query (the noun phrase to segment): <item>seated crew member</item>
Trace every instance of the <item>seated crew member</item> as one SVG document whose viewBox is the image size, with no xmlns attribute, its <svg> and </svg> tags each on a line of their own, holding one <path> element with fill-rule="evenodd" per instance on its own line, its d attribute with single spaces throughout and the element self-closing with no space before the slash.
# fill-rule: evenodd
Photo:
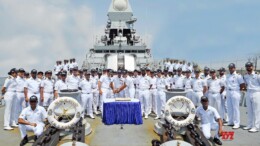
<svg viewBox="0 0 260 146">
<path fill-rule="evenodd" d="M 38 99 L 35 95 L 31 96 L 29 100 L 30 106 L 26 107 L 28 108 L 23 109 L 22 113 L 20 115 L 18 120 L 20 132 L 21 134 L 22 140 L 20 144 L 21 146 L 26 144 L 28 142 L 28 138 L 26 132 L 29 131 L 33 131 L 36 136 L 35 136 L 34 140 L 36 141 L 38 137 L 42 134 L 45 126 L 44 121 L 46 121 L 47 115 L 47 113 L 44 108 L 38 105 L 37 106 L 38 100 Z"/>
<path fill-rule="evenodd" d="M 201 99 L 201 103 L 202 105 L 197 108 L 196 111 L 196 119 L 199 118 L 201 119 L 201 128 L 202 132 L 207 139 L 210 139 L 211 135 L 211 130 L 213 130 L 216 132 L 213 140 L 216 144 L 221 145 L 222 145 L 222 143 L 219 138 L 219 136 L 222 136 L 222 121 L 220 116 L 216 109 L 213 107 L 209 106 L 209 102 L 207 97 L 206 96 L 202 96 Z"/>
</svg>

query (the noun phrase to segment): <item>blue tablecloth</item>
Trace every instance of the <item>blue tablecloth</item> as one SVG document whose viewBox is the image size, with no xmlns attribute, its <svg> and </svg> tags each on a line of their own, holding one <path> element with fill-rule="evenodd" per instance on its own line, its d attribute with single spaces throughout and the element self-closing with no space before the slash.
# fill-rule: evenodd
<svg viewBox="0 0 260 146">
<path fill-rule="evenodd" d="M 107 125 L 120 124 L 134 124 L 139 125 L 143 123 L 141 109 L 141 105 L 140 101 L 136 100 L 127 102 L 119 102 L 112 99 L 113 100 L 105 101 L 104 100 L 103 111 L 103 123 Z"/>
</svg>

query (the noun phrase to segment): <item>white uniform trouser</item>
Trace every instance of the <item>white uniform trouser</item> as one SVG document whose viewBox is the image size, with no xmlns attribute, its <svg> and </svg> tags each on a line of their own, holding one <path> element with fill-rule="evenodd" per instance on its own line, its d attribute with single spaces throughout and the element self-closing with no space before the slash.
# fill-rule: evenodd
<svg viewBox="0 0 260 146">
<path fill-rule="evenodd" d="M 21 132 L 21 136 L 22 140 L 27 134 L 27 131 L 31 131 L 35 133 L 34 134 L 38 137 L 43 133 L 44 128 L 44 124 L 37 124 L 37 126 L 35 127 L 28 125 L 19 124 L 20 134 Z"/>
<path fill-rule="evenodd" d="M 231 90 L 227 90 L 227 102 L 228 110 L 229 124 L 234 124 L 235 126 L 239 126 L 240 124 L 240 115 L 239 106 L 241 95 L 240 91 L 238 90 L 233 91 Z"/>
<path fill-rule="evenodd" d="M 150 93 L 148 89 L 144 89 L 146 90 L 139 90 L 139 99 L 141 103 L 141 107 L 142 113 L 146 114 L 144 115 L 147 116 L 148 116 L 149 112 L 149 98 L 150 94 L 148 93 Z"/>
<path fill-rule="evenodd" d="M 135 93 L 136 95 L 135 90 L 135 88 L 128 88 L 125 92 L 125 96 L 130 98 L 133 99 L 135 98 Z"/>
<path fill-rule="evenodd" d="M 103 103 L 106 98 L 107 100 L 110 93 L 110 89 L 101 88 L 103 89 L 101 89 L 102 91 L 102 95 L 100 95 L 100 109 L 103 114 Z"/>
<path fill-rule="evenodd" d="M 157 116 L 157 96 L 158 98 L 157 93 L 157 89 L 151 89 L 150 92 L 149 107 L 149 113 L 151 113 L 151 111 L 155 111 L 154 112 Z"/>
<path fill-rule="evenodd" d="M 88 93 L 90 94 L 84 93 L 81 94 L 82 107 L 85 114 L 86 109 L 87 111 L 87 115 L 93 115 L 93 111 L 92 107 L 93 101 L 93 93 Z"/>
<path fill-rule="evenodd" d="M 219 127 L 218 123 L 208 123 L 206 124 L 201 124 L 201 129 L 204 135 L 207 139 L 210 139 L 211 135 L 211 130 L 216 132 L 215 133 L 214 139 L 215 138 L 219 138 L 218 131 L 219 133 Z"/>
<path fill-rule="evenodd" d="M 44 93 L 44 97 L 43 106 L 49 106 L 52 102 L 54 97 L 53 93 Z"/>
<path fill-rule="evenodd" d="M 135 89 L 135 98 L 139 99 L 139 89 Z"/>
<path fill-rule="evenodd" d="M 22 109 L 26 107 L 25 102 L 25 97 L 24 92 L 17 92 L 16 95 L 17 96 L 16 103 L 15 108 L 16 106 L 15 115 L 15 122 L 18 123 L 18 119 L 20 114 L 22 110 Z"/>
<path fill-rule="evenodd" d="M 229 121 L 227 113 L 228 110 L 227 105 L 226 95 L 226 91 L 224 91 L 221 95 L 221 105 L 222 113 L 220 113 L 220 116 L 224 118 L 222 119 L 224 119 L 228 122 Z"/>
<path fill-rule="evenodd" d="M 12 126 L 10 125 L 13 124 L 15 121 L 16 102 L 16 93 L 14 92 L 6 92 L 4 96 L 5 104 L 4 120 L 4 127 Z"/>
<path fill-rule="evenodd" d="M 194 94 L 192 90 L 187 90 L 186 93 L 186 97 L 190 99 L 193 103 L 195 106 L 197 103 L 197 99 L 193 98 L 196 97 L 192 95 Z"/>
<path fill-rule="evenodd" d="M 42 105 L 42 103 L 40 101 L 40 93 L 35 94 L 31 92 L 27 91 L 29 92 L 27 93 L 29 100 L 30 98 L 30 97 L 34 95 L 35 96 L 37 97 L 38 101 L 38 105 Z M 29 103 L 27 101 L 26 106 L 29 106 Z"/>
<path fill-rule="evenodd" d="M 199 106 L 201 105 L 201 97 L 203 96 L 203 92 L 202 91 L 200 92 L 195 92 L 194 90 L 193 95 L 193 97 L 191 98 L 193 98 L 195 102 L 194 105 L 198 107 Z"/>
<path fill-rule="evenodd" d="M 216 93 L 208 92 L 209 105 L 215 108 L 218 112 L 219 113 L 224 113 L 222 112 L 221 103 L 221 97 L 220 93 Z M 221 119 L 225 118 L 224 117 L 223 118 L 221 114 L 220 117 L 221 115 Z"/>
<path fill-rule="evenodd" d="M 260 92 L 252 91 L 251 92 L 250 90 L 246 92 L 246 96 L 247 112 L 248 116 L 247 121 L 247 126 L 251 128 L 257 128 L 259 131 L 260 125 Z"/>
<path fill-rule="evenodd" d="M 165 109 L 166 99 L 166 93 L 162 90 L 158 90 L 157 93 L 157 97 L 158 95 L 157 100 L 157 115 L 160 116 L 164 113 L 162 111 L 166 110 Z"/>
<path fill-rule="evenodd" d="M 97 89 L 94 89 L 93 94 L 93 108 L 94 112 L 97 112 L 97 108 L 99 105 L 99 93 Z"/>
</svg>

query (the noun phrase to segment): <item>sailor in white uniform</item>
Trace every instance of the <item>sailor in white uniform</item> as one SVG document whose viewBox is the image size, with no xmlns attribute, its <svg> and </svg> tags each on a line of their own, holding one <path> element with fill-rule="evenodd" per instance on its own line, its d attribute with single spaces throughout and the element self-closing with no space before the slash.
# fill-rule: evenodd
<svg viewBox="0 0 260 146">
<path fill-rule="evenodd" d="M 150 85 L 151 87 L 150 81 L 150 77 L 146 76 L 146 73 L 144 69 L 142 69 L 141 72 L 142 75 L 138 81 L 137 81 L 139 85 L 139 99 L 141 103 L 142 114 L 143 112 L 146 120 L 148 118 L 149 110 L 149 98 L 150 94 L 149 89 L 151 88 Z"/>
<path fill-rule="evenodd" d="M 73 68 L 77 67 L 78 69 L 78 63 L 77 63 L 75 58 L 73 58 Z"/>
<path fill-rule="evenodd" d="M 135 95 L 135 88 L 133 80 L 133 78 L 131 78 L 128 74 L 127 70 L 123 70 L 122 73 L 123 73 L 124 83 L 117 91 L 118 92 L 123 91 L 121 90 L 125 90 L 125 97 L 130 97 L 128 98 L 134 99 Z"/>
<path fill-rule="evenodd" d="M 157 91 L 157 86 L 156 82 L 157 82 L 156 72 L 152 71 L 151 73 L 150 82 L 151 87 L 150 89 L 150 93 L 149 108 L 149 114 L 153 111 L 157 116 L 157 96 L 158 98 Z"/>
<path fill-rule="evenodd" d="M 182 68 L 178 68 L 177 72 L 177 76 L 176 74 L 172 79 L 172 84 L 174 85 L 174 89 L 184 89 L 184 80 L 185 76 L 182 75 Z"/>
<path fill-rule="evenodd" d="M 68 87 L 68 89 L 74 90 L 78 90 L 79 86 L 80 79 L 78 75 L 78 68 L 76 67 L 74 67 L 72 71 L 72 72 L 73 73 L 66 78 L 67 82 L 66 80 Z M 82 104 L 80 95 L 77 96 L 79 97 L 75 97 L 77 101 L 81 104 Z"/>
<path fill-rule="evenodd" d="M 60 71 L 59 65 L 59 61 L 56 61 L 56 65 L 54 65 L 54 71 L 55 75 L 59 73 L 58 72 Z"/>
<path fill-rule="evenodd" d="M 92 88 L 93 94 L 93 109 L 95 114 L 98 115 L 99 113 L 97 110 L 97 109 L 99 105 L 99 98 L 98 83 L 99 78 L 98 76 L 95 69 L 91 69 L 91 72 L 90 81 L 91 79 L 94 85 L 93 90 Z"/>
<path fill-rule="evenodd" d="M 125 80 L 122 76 L 122 71 L 120 70 L 118 70 L 117 75 L 113 77 L 113 84 L 116 91 L 117 89 L 117 91 L 114 95 L 115 98 L 119 97 L 121 98 L 125 97 L 125 90 L 120 90 L 118 89 L 124 85 L 124 80 Z"/>
<path fill-rule="evenodd" d="M 244 75 L 244 79 L 246 84 L 247 90 L 246 95 L 247 113 L 248 118 L 247 119 L 247 127 L 244 127 L 243 129 L 253 133 L 258 132 L 260 127 L 260 75 L 256 73 L 255 74 L 253 63 L 251 62 L 247 62 L 245 66 L 248 74 Z"/>
<path fill-rule="evenodd" d="M 183 85 L 184 83 L 184 88 L 186 93 L 186 97 L 190 99 L 193 103 L 195 105 L 197 101 L 196 99 L 193 99 L 193 92 L 191 83 L 192 81 L 191 75 L 191 71 L 189 70 L 186 71 L 186 76 L 183 81 L 184 82 Z"/>
<path fill-rule="evenodd" d="M 73 59 L 70 59 L 69 68 L 69 72 L 70 70 L 72 74 L 72 70 L 74 67 Z"/>
<path fill-rule="evenodd" d="M 207 90 L 207 86 L 205 80 L 201 79 L 200 76 L 200 71 L 201 70 L 197 69 L 195 71 L 195 78 L 192 79 L 191 84 L 193 91 L 193 97 L 192 97 L 194 101 L 196 99 L 195 105 L 196 107 L 200 106 L 201 103 L 200 102 L 201 97 L 204 95 Z"/>
<path fill-rule="evenodd" d="M 104 73 L 100 78 L 98 82 L 98 86 L 100 97 L 100 109 L 103 114 L 103 103 L 105 99 L 109 98 L 109 96 L 108 98 L 109 94 L 111 87 L 113 91 L 114 90 L 113 85 L 111 81 L 109 69 L 105 69 L 107 70 L 104 70 Z"/>
<path fill-rule="evenodd" d="M 218 113 L 222 113 L 221 102 L 221 95 L 223 92 L 225 88 L 225 84 L 222 80 L 218 79 L 216 75 L 216 71 L 213 69 L 211 69 L 210 72 L 211 78 L 207 80 L 208 93 L 209 105 L 215 108 L 218 112 Z M 225 117 L 221 117 L 222 120 Z"/>
<path fill-rule="evenodd" d="M 139 98 L 139 86 L 138 81 L 140 77 L 139 72 L 138 70 L 134 70 L 134 74 L 132 78 L 133 78 L 133 82 L 135 87 L 135 98 Z"/>
<path fill-rule="evenodd" d="M 63 90 L 67 90 L 68 88 L 66 77 L 67 77 L 67 73 L 63 71 L 63 72 L 60 73 L 61 77 L 61 79 L 56 82 L 54 86 L 54 97 L 56 100 L 59 96 L 60 91 Z"/>
<path fill-rule="evenodd" d="M 13 127 L 17 127 L 16 123 L 15 123 L 16 103 L 15 105 L 17 96 L 16 95 L 17 83 L 16 79 L 17 75 L 17 71 L 14 67 L 13 70 L 12 68 L 8 74 L 9 76 L 5 81 L 2 90 L 2 94 L 4 94 L 5 107 L 4 118 L 4 130 L 13 130 L 12 126 Z"/>
<path fill-rule="evenodd" d="M 27 131 L 33 131 L 35 135 L 35 136 L 34 140 L 36 141 L 39 136 L 43 133 L 45 125 L 44 123 L 47 119 L 47 113 L 45 109 L 37 104 L 38 100 L 38 97 L 34 96 L 31 96 L 29 100 L 30 105 L 22 111 L 21 115 L 20 115 L 18 120 L 19 124 L 19 127 L 21 135 L 22 140 L 20 144 L 20 145 L 24 145 L 28 142 Z"/>
<path fill-rule="evenodd" d="M 163 114 L 162 110 L 163 111 L 164 111 L 166 102 L 166 93 L 164 92 L 168 87 L 167 88 L 167 83 L 165 77 L 161 74 L 164 73 L 160 70 L 157 70 L 157 78 L 156 82 L 157 90 L 157 95 L 156 102 L 157 108 L 156 108 L 157 110 L 155 120 L 160 119 Z"/>
<path fill-rule="evenodd" d="M 234 63 L 232 63 L 228 65 L 230 74 L 227 75 L 226 83 L 227 99 L 228 108 L 228 112 L 229 122 L 223 125 L 227 125 L 229 126 L 234 125 L 232 129 L 236 129 L 240 128 L 240 115 L 239 104 L 241 96 L 241 94 L 240 90 L 242 90 L 245 88 L 245 84 L 243 79 L 241 75 L 236 73 L 236 68 Z"/>
<path fill-rule="evenodd" d="M 224 118 L 223 121 L 224 122 L 228 122 L 229 120 L 228 121 L 227 107 L 228 109 L 227 105 L 226 94 L 226 89 L 222 92 L 221 97 L 221 103 L 222 113 L 220 113 L 220 116 Z M 219 71 L 219 77 L 222 81 L 222 82 L 226 83 L 226 81 L 225 68 L 221 67 L 218 71 Z"/>
<path fill-rule="evenodd" d="M 207 139 L 210 139 L 211 135 L 211 130 L 213 130 L 215 131 L 215 135 L 213 140 L 216 144 L 221 145 L 222 145 L 222 143 L 219 138 L 222 134 L 222 121 L 220 117 L 218 112 L 217 111 L 214 107 L 209 106 L 208 98 L 204 96 L 201 98 L 201 102 L 202 106 L 199 106 L 196 110 L 196 119 L 199 118 L 201 119 L 201 128 L 202 132 Z"/>
<path fill-rule="evenodd" d="M 50 70 L 45 72 L 45 77 L 46 77 L 45 79 L 41 81 L 40 88 L 40 99 L 43 104 L 43 106 L 48 107 L 54 99 L 53 100 L 54 96 L 54 80 L 52 80 L 52 70 L 51 72 Z"/>
<path fill-rule="evenodd" d="M 16 94 L 17 96 L 16 109 L 15 122 L 18 123 L 18 119 L 20 114 L 22 110 L 22 109 L 26 107 L 25 98 L 24 91 L 24 87 L 26 80 L 24 77 L 25 70 L 22 68 L 21 67 L 18 71 L 18 75 L 16 79 L 17 83 Z"/>
<path fill-rule="evenodd" d="M 79 84 L 79 88 L 80 88 L 82 93 L 81 96 L 82 106 L 84 110 L 84 113 L 86 109 L 87 110 L 87 114 L 90 118 L 94 119 L 93 112 L 93 107 L 92 109 L 93 101 L 93 94 L 92 90 L 95 86 L 94 82 L 90 78 L 90 72 L 86 72 L 85 75 L 85 79 L 80 82 Z"/>
<path fill-rule="evenodd" d="M 64 60 L 63 71 L 67 71 L 68 72 L 69 71 L 69 67 L 68 60 Z"/>
<path fill-rule="evenodd" d="M 24 88 L 25 99 L 28 104 L 29 98 L 30 97 L 34 95 L 37 97 L 38 97 L 38 101 L 40 102 L 36 102 L 41 105 L 42 103 L 40 101 L 40 82 L 41 84 L 40 78 L 39 80 L 36 76 L 37 74 L 37 70 L 33 69 L 31 72 L 31 78 L 27 80 L 26 81 Z"/>
</svg>

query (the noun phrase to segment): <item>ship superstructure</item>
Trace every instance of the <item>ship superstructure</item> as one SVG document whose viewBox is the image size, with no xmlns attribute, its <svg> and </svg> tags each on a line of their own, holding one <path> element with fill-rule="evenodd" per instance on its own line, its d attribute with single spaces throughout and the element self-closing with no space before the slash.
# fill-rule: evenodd
<svg viewBox="0 0 260 146">
<path fill-rule="evenodd" d="M 100 68 L 98 69 L 109 68 L 114 70 L 118 70 L 119 68 L 126 69 L 132 71 L 135 69 L 138 69 L 144 66 L 149 66 L 152 62 L 151 50 L 147 48 L 147 45 L 142 41 L 141 37 L 137 35 L 135 28 L 134 30 L 134 25 L 137 19 L 133 17 L 133 12 L 128 0 L 113 0 L 108 11 L 108 19 L 107 24 L 105 30 L 105 35 L 101 36 L 101 38 L 95 43 L 94 47 L 90 49 L 86 56 L 86 59 L 83 64 L 83 68 Z"/>
</svg>

